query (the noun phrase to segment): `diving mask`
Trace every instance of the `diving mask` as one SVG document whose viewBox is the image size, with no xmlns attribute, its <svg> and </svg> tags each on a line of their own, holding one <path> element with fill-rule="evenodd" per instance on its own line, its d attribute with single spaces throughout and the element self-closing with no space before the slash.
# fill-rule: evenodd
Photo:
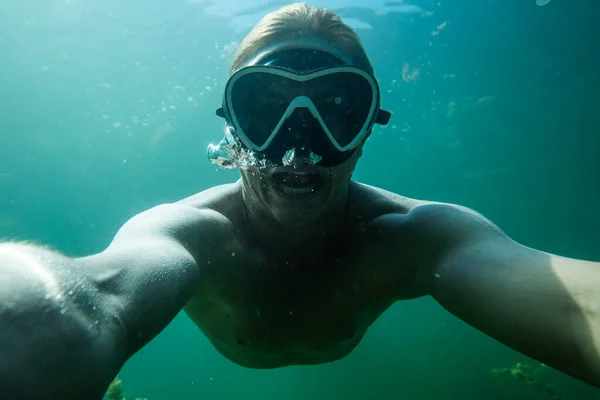
<svg viewBox="0 0 600 400">
<path fill-rule="evenodd" d="M 292 151 L 295 159 L 323 166 L 338 165 L 347 159 L 353 152 L 369 135 L 374 124 L 387 124 L 391 114 L 379 108 L 380 94 L 377 82 L 371 74 L 360 68 L 347 65 L 334 55 L 318 49 L 293 49 L 274 53 L 257 65 L 252 65 L 236 71 L 227 82 L 224 93 L 223 105 L 216 114 L 225 118 L 232 134 L 243 148 L 252 152 L 257 157 L 281 166 Z"/>
</svg>

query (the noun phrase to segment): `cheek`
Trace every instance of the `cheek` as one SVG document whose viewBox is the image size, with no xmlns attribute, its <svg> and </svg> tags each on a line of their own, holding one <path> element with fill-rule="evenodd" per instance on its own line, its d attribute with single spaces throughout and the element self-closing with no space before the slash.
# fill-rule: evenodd
<svg viewBox="0 0 600 400">
<path fill-rule="evenodd" d="M 334 175 L 335 179 L 338 180 L 350 179 L 353 173 L 356 166 L 357 157 L 353 157 L 341 165 L 332 169 L 330 174 Z"/>
</svg>

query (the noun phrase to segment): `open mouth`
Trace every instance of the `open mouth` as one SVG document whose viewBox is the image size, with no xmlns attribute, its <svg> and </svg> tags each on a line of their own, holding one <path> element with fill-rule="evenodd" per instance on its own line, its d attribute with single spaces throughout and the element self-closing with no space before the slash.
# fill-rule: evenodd
<svg viewBox="0 0 600 400">
<path fill-rule="evenodd" d="M 313 197 L 319 194 L 321 190 L 325 187 L 326 182 L 324 177 L 319 173 L 301 172 L 276 172 L 271 176 L 272 186 L 275 190 L 288 196 L 299 197 Z"/>
</svg>

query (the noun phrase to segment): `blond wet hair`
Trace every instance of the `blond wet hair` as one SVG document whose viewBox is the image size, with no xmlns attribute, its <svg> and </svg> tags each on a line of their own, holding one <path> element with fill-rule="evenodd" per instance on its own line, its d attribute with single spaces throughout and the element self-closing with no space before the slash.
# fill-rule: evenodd
<svg viewBox="0 0 600 400">
<path fill-rule="evenodd" d="M 295 3 L 281 8 L 264 16 L 243 40 L 234 56 L 231 67 L 230 74 L 245 66 L 259 54 L 264 51 L 281 43 L 287 43 L 288 47 L 322 47 L 326 50 L 330 47 L 334 47 L 348 58 L 353 65 L 373 74 L 373 68 L 357 34 L 350 26 L 344 23 L 338 14 L 331 10 L 324 8 L 316 8 L 304 3 Z"/>
</svg>

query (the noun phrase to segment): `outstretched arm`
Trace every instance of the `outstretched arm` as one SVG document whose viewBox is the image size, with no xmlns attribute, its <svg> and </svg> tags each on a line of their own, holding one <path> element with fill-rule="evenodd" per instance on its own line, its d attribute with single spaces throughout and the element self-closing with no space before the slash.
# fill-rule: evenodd
<svg viewBox="0 0 600 400">
<path fill-rule="evenodd" d="M 444 205 L 428 205 L 415 210 L 415 218 L 430 221 L 427 234 L 439 249 L 431 268 L 424 267 L 420 274 L 420 281 L 440 304 L 462 320 L 512 348 L 574 377 L 600 388 L 600 263 L 571 259 L 549 254 L 520 245 L 509 238 L 491 223 L 479 215 L 467 209 Z"/>
<path fill-rule="evenodd" d="M 0 243 L 0 372 L 0 391 L 13 399 L 54 398 L 81 398 L 100 399 L 108 385 L 127 359 L 158 333 L 174 318 L 197 287 L 200 274 L 198 259 L 210 245 L 210 234 L 214 232 L 215 213 L 178 205 L 167 205 L 157 207 L 135 217 L 124 225 L 108 248 L 102 253 L 87 258 L 71 259 L 44 248 L 14 243 Z M 217 218 L 217 225 L 223 223 Z"/>
</svg>

